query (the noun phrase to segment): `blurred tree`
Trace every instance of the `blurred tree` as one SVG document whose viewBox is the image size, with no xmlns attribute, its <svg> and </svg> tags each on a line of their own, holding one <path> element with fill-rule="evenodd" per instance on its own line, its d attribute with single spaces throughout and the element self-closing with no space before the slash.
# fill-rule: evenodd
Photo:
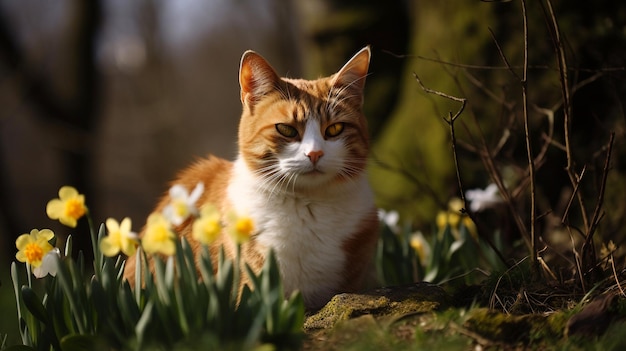
<svg viewBox="0 0 626 351">
<path fill-rule="evenodd" d="M 45 60 L 47 56 L 30 57 L 28 51 L 23 48 L 18 39 L 19 34 L 16 28 L 11 28 L 4 8 L 0 7 L 0 62 L 11 78 L 11 82 L 41 120 L 41 126 L 46 129 L 46 137 L 57 140 L 58 144 L 68 146 L 62 149 L 63 163 L 60 168 L 65 171 L 63 178 L 65 183 L 74 185 L 84 193 L 91 194 L 91 184 L 90 179 L 93 130 L 98 116 L 100 91 L 99 78 L 96 63 L 96 40 L 101 21 L 102 13 L 101 2 L 97 0 L 91 1 L 75 1 L 68 5 L 69 11 L 68 22 L 63 27 L 68 44 L 58 68 L 61 74 L 41 69 L 50 66 L 39 60 Z M 14 212 L 12 187 L 8 179 L 0 179 L 0 207 L 9 233 L 13 234 L 10 239 L 27 230 L 18 226 L 19 214 Z M 75 236 L 75 247 L 85 249 L 89 247 L 88 236 Z M 86 226 L 79 229 L 86 232 Z M 2 247 L 13 247 L 8 245 Z"/>
<path fill-rule="evenodd" d="M 516 72 L 520 75 L 523 55 L 522 13 L 519 1 L 425 2 L 411 0 L 409 17 L 411 22 L 409 55 L 400 56 L 396 65 L 404 67 L 398 101 L 385 126 L 379 133 L 375 144 L 372 176 L 380 207 L 399 209 L 404 218 L 412 220 L 420 227 L 429 226 L 439 209 L 445 208 L 448 198 L 458 194 L 452 159 L 448 126 L 442 120 L 450 111 L 455 112 L 459 104 L 423 92 L 412 75 L 416 73 L 428 88 L 469 99 L 467 108 L 455 127 L 462 146 L 477 144 L 479 132 L 484 134 L 489 149 L 501 151 L 494 155 L 511 186 L 520 184 L 526 164 L 519 81 L 506 66 L 502 53 Z M 604 154 L 601 150 L 607 141 L 610 131 L 617 132 L 617 145 L 623 145 L 626 89 L 624 69 L 626 65 L 626 7 L 608 0 L 593 4 L 578 1 L 555 4 L 555 11 L 566 46 L 570 87 L 574 88 L 572 135 L 575 162 L 578 172 L 587 164 L 587 180 L 582 188 L 592 205 L 596 201 Z M 528 3 L 529 51 L 529 85 L 530 117 L 535 150 L 545 143 L 546 117 L 535 108 L 555 109 L 554 139 L 562 143 L 564 133 L 558 70 L 554 47 L 544 10 L 545 1 Z M 541 214 L 564 210 L 562 200 L 572 188 L 564 171 L 565 155 L 555 144 L 548 149 L 548 158 L 537 171 Z M 479 158 L 471 149 L 460 147 L 459 156 L 466 187 L 484 187 L 490 180 Z M 610 193 L 615 218 L 624 218 L 624 204 Z M 623 174 L 622 157 L 615 156 L 612 173 Z M 519 196 L 520 210 L 525 211 L 524 196 Z M 616 155 L 624 155 L 624 146 L 614 149 Z M 623 179 L 623 175 L 614 174 L 615 179 Z M 587 85 L 576 88 L 581 82 Z"/>
<path fill-rule="evenodd" d="M 398 100 L 400 86 L 398 82 L 403 72 L 403 64 L 394 57 L 392 53 L 405 53 L 409 47 L 410 37 L 410 21 L 409 2 L 402 0 L 387 1 L 383 0 L 343 0 L 300 0 L 298 4 L 299 14 L 302 18 L 302 30 L 304 34 L 303 55 L 306 77 L 313 77 L 326 75 L 337 71 L 353 55 L 363 47 L 370 45 L 373 52 L 365 92 L 365 102 L 364 111 L 369 123 L 370 133 L 374 139 L 379 135 Z"/>
</svg>

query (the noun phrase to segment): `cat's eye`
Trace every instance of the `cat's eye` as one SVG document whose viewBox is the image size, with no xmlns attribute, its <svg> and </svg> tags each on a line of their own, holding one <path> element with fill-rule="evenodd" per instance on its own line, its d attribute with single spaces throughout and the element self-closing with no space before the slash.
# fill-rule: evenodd
<svg viewBox="0 0 626 351">
<path fill-rule="evenodd" d="M 327 128 L 325 132 L 326 137 L 334 137 L 339 135 L 344 129 L 344 123 L 340 122 L 332 124 L 328 127 Z"/>
<path fill-rule="evenodd" d="M 275 126 L 278 133 L 285 137 L 291 138 L 295 137 L 299 134 L 298 133 L 297 129 L 292 126 L 291 126 L 287 124 L 279 123 L 275 125 Z"/>
</svg>

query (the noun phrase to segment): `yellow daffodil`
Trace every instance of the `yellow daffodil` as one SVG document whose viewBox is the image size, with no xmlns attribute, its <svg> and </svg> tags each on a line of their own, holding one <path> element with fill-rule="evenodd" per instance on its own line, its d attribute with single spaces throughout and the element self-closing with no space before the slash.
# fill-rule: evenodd
<svg viewBox="0 0 626 351">
<path fill-rule="evenodd" d="M 46 212 L 49 218 L 54 220 L 58 219 L 63 224 L 70 227 L 75 228 L 77 224 L 77 220 L 84 216 L 87 211 L 84 195 L 78 193 L 78 192 L 74 187 L 68 186 L 63 186 L 59 191 L 59 198 L 55 199 L 49 201 L 46 207 Z"/>
<path fill-rule="evenodd" d="M 107 219 L 105 223 L 108 233 L 109 234 L 100 241 L 100 248 L 103 254 L 104 255 L 110 257 L 116 256 L 121 250 L 126 256 L 131 256 L 135 253 L 138 242 L 136 233 L 131 232 L 131 218 L 125 217 L 120 224 L 115 219 L 111 218 Z"/>
<path fill-rule="evenodd" d="M 441 236 L 446 227 L 449 226 L 452 234 L 457 240 L 460 238 L 459 230 L 461 226 L 464 226 L 473 238 L 477 240 L 477 229 L 475 224 L 467 214 L 462 213 L 463 205 L 462 201 L 457 198 L 452 198 L 449 202 L 447 211 L 440 211 L 436 217 L 436 224 L 439 230 L 439 235 Z"/>
<path fill-rule="evenodd" d="M 200 218 L 193 223 L 192 230 L 192 234 L 193 238 L 204 244 L 208 245 L 215 241 L 222 231 L 222 227 L 220 214 L 216 207 L 212 205 L 205 205 L 200 212 Z"/>
<path fill-rule="evenodd" d="M 159 253 L 168 256 L 174 255 L 176 248 L 175 243 L 176 235 L 171 229 L 171 225 L 169 221 L 159 213 L 153 213 L 148 217 L 146 230 L 141 242 L 142 247 L 146 253 L 151 254 Z"/>
<path fill-rule="evenodd" d="M 56 255 L 56 259 L 60 257 L 60 252 L 59 248 L 54 248 L 48 252 L 43 256 L 42 262 L 40 266 L 33 269 L 33 275 L 37 278 L 43 278 L 49 274 L 52 276 L 56 276 L 57 271 L 57 267 L 54 261 Z"/>
<path fill-rule="evenodd" d="M 251 217 L 247 216 L 241 216 L 233 212 L 229 217 L 229 224 L 228 231 L 232 238 L 237 244 L 241 244 L 246 242 L 250 240 L 251 235 L 254 233 L 255 229 L 254 223 Z"/>
<path fill-rule="evenodd" d="M 409 244 L 416 252 L 420 262 L 421 266 L 426 266 L 430 259 L 431 251 L 430 246 L 425 238 L 422 233 L 419 231 L 411 235 Z"/>
<path fill-rule="evenodd" d="M 190 215 L 197 215 L 198 212 L 195 203 L 197 202 L 204 191 L 204 186 L 202 182 L 199 182 L 190 194 L 184 186 L 178 184 L 171 187 L 169 191 L 170 202 L 163 210 L 163 216 L 174 225 L 177 226 L 183 223 Z"/>
<path fill-rule="evenodd" d="M 29 264 L 35 268 L 39 267 L 42 263 L 44 256 L 53 248 L 49 241 L 54 237 L 54 233 L 49 229 L 44 229 L 40 230 L 34 229 L 28 234 L 23 234 L 18 237 L 16 241 L 16 246 L 18 250 L 16 254 L 16 260 Z"/>
</svg>

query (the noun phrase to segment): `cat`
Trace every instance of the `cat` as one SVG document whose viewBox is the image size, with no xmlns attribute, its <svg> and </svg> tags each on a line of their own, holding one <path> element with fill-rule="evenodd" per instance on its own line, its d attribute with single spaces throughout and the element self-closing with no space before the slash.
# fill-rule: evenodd
<svg viewBox="0 0 626 351">
<path fill-rule="evenodd" d="M 198 161 L 180 173 L 173 183 L 185 186 L 189 191 L 201 181 L 206 189 L 195 205 L 214 204 L 223 213 L 235 212 L 248 214 L 256 226 L 251 240 L 242 246 L 242 257 L 257 273 L 261 269 L 269 249 L 273 249 L 279 266 L 286 295 L 296 290 L 300 291 L 307 309 L 319 309 L 337 293 L 359 291 L 370 272 L 372 258 L 378 238 L 378 216 L 366 171 L 369 143 L 366 119 L 362 111 L 364 86 L 370 60 L 370 47 L 364 47 L 335 74 L 315 80 L 280 78 L 270 64 L 260 55 L 252 51 L 245 51 L 240 62 L 239 79 L 243 109 L 238 132 L 239 157 L 233 162 L 213 156 Z M 234 244 L 225 232 L 209 247 L 214 258 L 222 244 L 228 256 L 234 256 Z M 191 238 L 191 221 L 187 220 L 175 229 L 192 244 L 196 256 L 201 246 Z M 124 274 L 129 281 L 134 281 L 135 259 L 130 256 Z M 161 212 L 170 200 L 166 194 L 154 211 Z"/>
</svg>

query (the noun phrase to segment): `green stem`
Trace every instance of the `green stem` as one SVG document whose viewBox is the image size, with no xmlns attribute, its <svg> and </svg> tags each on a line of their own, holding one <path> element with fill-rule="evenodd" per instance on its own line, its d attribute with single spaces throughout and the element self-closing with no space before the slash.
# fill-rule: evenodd
<svg viewBox="0 0 626 351">
<path fill-rule="evenodd" d="M 93 253 L 94 261 L 94 272 L 97 278 L 97 279 L 101 281 L 102 265 L 103 257 L 99 251 L 98 246 L 99 243 L 97 233 L 96 233 L 92 218 L 90 214 L 89 209 L 86 214 L 87 219 L 91 238 L 92 249 Z"/>
</svg>

